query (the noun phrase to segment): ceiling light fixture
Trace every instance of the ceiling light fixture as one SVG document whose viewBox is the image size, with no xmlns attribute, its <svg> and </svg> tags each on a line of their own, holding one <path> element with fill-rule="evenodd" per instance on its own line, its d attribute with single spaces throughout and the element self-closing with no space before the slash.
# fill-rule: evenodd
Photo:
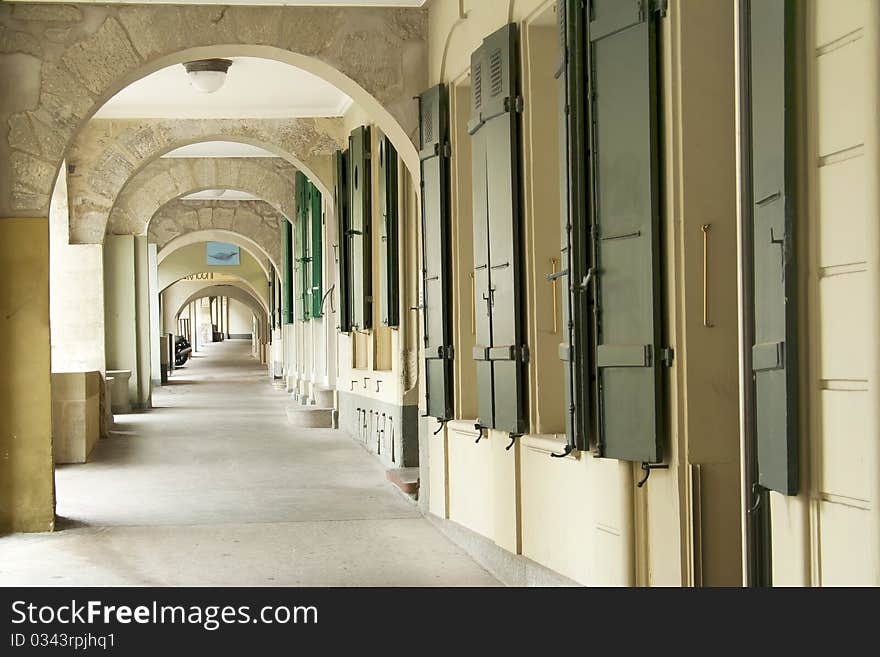
<svg viewBox="0 0 880 657">
<path fill-rule="evenodd" d="M 227 72 L 232 63 L 232 60 L 215 58 L 188 62 L 183 64 L 189 78 L 192 87 L 201 93 L 210 94 L 220 89 L 223 85 L 225 81 Z"/>
</svg>

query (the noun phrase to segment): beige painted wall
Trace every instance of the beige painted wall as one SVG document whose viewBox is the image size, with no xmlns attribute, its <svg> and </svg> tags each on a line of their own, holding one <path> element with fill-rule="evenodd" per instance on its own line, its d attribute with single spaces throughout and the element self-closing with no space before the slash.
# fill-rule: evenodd
<svg viewBox="0 0 880 657">
<path fill-rule="evenodd" d="M 206 265 L 206 244 L 202 242 L 183 247 L 164 258 L 159 266 L 159 289 L 164 290 L 170 285 L 181 279 L 191 275 L 208 272 L 220 274 L 230 274 L 239 277 L 248 283 L 255 292 L 263 299 L 267 299 L 268 290 L 266 273 L 263 267 L 252 255 L 243 249 L 240 252 L 240 265 Z"/>
<path fill-rule="evenodd" d="M 877 117 L 880 50 L 880 6 L 869 0 L 810 0 L 804 18 L 805 117 L 804 198 L 806 230 L 801 232 L 801 271 L 805 296 L 802 311 L 802 403 L 801 492 L 796 498 L 772 494 L 773 577 L 775 585 L 880 585 L 880 510 L 878 506 L 878 404 L 877 297 L 880 280 L 878 233 L 880 202 L 877 189 L 880 172 L 880 128 Z"/>
<path fill-rule="evenodd" d="M 52 453 L 49 305 L 49 231 L 47 218 L 37 219 L 0 219 L 0 344 L 4 345 L 0 351 L 0 533 L 8 531 L 48 531 L 54 527 L 54 491 Z"/>
<path fill-rule="evenodd" d="M 228 299 L 228 314 L 229 320 L 228 329 L 228 333 L 233 334 L 251 334 L 253 330 L 253 326 L 254 316 L 252 311 L 242 303 L 233 299 Z"/>
<path fill-rule="evenodd" d="M 102 245 L 72 245 L 68 243 L 69 211 L 66 166 L 62 166 L 51 200 L 49 220 L 50 234 L 50 305 L 52 364 L 52 372 L 81 372 L 105 370 L 104 322 L 103 306 L 104 300 Z"/>
</svg>

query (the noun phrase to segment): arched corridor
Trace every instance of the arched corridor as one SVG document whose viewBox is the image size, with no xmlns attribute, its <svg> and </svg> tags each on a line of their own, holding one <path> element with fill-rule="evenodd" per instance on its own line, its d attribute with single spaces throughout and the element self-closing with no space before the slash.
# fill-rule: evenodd
<svg viewBox="0 0 880 657">
<path fill-rule="evenodd" d="M 383 468 L 361 447 L 337 430 L 301 429 L 287 421 L 283 392 L 273 388 L 260 364 L 250 356 L 250 341 L 232 340 L 209 345 L 174 376 L 173 384 L 154 392 L 153 410 L 118 417 L 109 440 L 101 441 L 87 464 L 58 467 L 56 477 L 60 533 L 0 538 L 0 585 L 108 585 L 427 586 L 494 585 L 497 581 L 421 516 L 416 505 L 386 479 Z"/>
<path fill-rule="evenodd" d="M 259 584 L 531 584 L 601 586 L 818 586 L 880 582 L 880 20 L 880 2 L 857 0 L 328 0 L 136 2 L 0 0 L 0 582 Z"/>
</svg>

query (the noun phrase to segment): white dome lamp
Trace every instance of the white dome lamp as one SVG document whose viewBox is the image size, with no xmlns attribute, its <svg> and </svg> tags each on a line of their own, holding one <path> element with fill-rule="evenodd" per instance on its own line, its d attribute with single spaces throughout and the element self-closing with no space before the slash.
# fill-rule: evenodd
<svg viewBox="0 0 880 657">
<path fill-rule="evenodd" d="M 201 93 L 210 94 L 220 89 L 223 85 L 225 81 L 227 72 L 232 63 L 232 60 L 215 58 L 188 62 L 183 64 L 185 68 L 192 87 Z"/>
</svg>

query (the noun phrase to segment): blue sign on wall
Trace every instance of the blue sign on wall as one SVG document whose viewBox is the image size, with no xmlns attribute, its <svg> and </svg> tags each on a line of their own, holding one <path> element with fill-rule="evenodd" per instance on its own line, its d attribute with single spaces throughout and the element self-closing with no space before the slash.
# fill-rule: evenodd
<svg viewBox="0 0 880 657">
<path fill-rule="evenodd" d="M 226 243 L 218 242 L 207 242 L 207 265 L 235 266 L 240 264 L 240 250 L 238 246 Z"/>
</svg>

